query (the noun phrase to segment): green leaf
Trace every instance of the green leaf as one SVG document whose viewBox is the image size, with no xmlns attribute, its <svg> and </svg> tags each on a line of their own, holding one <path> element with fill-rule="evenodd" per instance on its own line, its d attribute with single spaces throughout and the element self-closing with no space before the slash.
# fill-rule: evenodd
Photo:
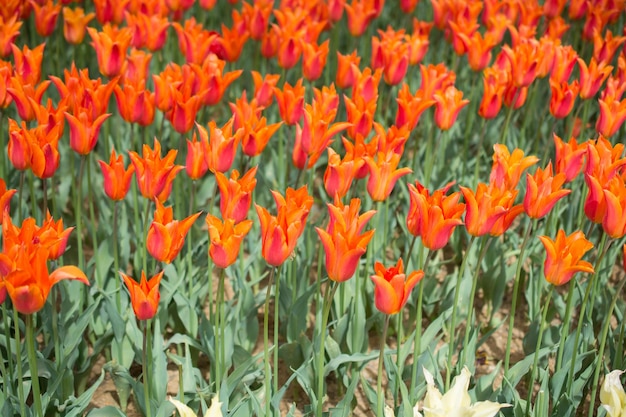
<svg viewBox="0 0 626 417">
<path fill-rule="evenodd" d="M 100 408 L 91 410 L 87 415 L 87 417 L 126 417 L 126 415 L 119 409 L 112 406 L 107 406 Z"/>
<path fill-rule="evenodd" d="M 103 369 L 99 378 L 84 392 L 77 398 L 70 400 L 70 405 L 67 412 L 63 415 L 66 417 L 75 417 L 82 416 L 84 411 L 89 405 L 95 392 L 102 382 L 106 373 Z"/>
</svg>

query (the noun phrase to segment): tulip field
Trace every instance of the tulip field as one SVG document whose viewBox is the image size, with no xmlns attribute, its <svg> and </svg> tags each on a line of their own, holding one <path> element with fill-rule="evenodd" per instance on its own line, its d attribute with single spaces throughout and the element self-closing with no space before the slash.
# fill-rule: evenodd
<svg viewBox="0 0 626 417">
<path fill-rule="evenodd" d="M 0 9 L 0 417 L 332 416 L 419 417 L 626 417 L 626 290 L 626 0 L 1 0 Z"/>
</svg>

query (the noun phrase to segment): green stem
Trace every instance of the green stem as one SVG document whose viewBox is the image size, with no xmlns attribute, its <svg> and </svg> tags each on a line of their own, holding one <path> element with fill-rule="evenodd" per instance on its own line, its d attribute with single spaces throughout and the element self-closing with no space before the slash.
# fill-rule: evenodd
<svg viewBox="0 0 626 417">
<path fill-rule="evenodd" d="M 118 201 L 114 199 L 113 204 L 113 230 L 112 241 L 111 243 L 113 247 L 114 257 L 114 270 L 116 274 L 118 273 L 120 268 L 119 261 L 118 234 Z M 121 307 L 121 279 L 115 279 L 116 287 L 116 304 L 118 313 L 122 314 Z"/>
<path fill-rule="evenodd" d="M 569 333 L 569 330 L 571 318 L 571 313 L 573 305 L 574 294 L 576 290 L 576 280 L 571 280 L 569 286 L 565 313 L 563 317 L 563 326 L 561 330 L 559 345 L 557 356 L 555 369 L 558 370 L 562 367 L 561 366 L 564 350 L 566 338 Z"/>
<path fill-rule="evenodd" d="M 331 281 L 326 287 L 324 293 L 322 312 L 322 325 L 320 331 L 320 343 L 317 354 L 317 400 L 316 417 L 322 417 L 323 413 L 324 381 L 325 374 L 324 370 L 325 366 L 325 340 L 328 322 L 328 318 L 334 295 L 338 286 L 337 282 Z"/>
<path fill-rule="evenodd" d="M 593 305 L 593 300 L 589 299 L 591 293 L 591 289 L 595 286 L 595 282 L 597 278 L 601 263 L 611 243 L 607 244 L 608 238 L 607 234 L 603 233 L 599 249 L 599 255 L 596 261 L 596 265 L 594 267 L 594 271 L 589 280 L 585 292 L 581 306 L 577 327 L 571 361 L 567 392 L 573 396 L 574 376 L 576 362 L 579 346 L 580 336 L 582 332 L 582 327 L 585 320 L 586 311 L 589 304 Z"/>
<path fill-rule="evenodd" d="M 502 132 L 498 143 L 506 144 L 505 139 L 507 138 L 508 128 L 511 120 L 514 107 L 516 102 L 518 98 L 517 96 L 518 96 L 520 89 L 519 91 L 519 87 L 514 94 L 514 97 L 512 102 L 510 106 L 508 107 L 504 124 L 502 128 Z"/>
<path fill-rule="evenodd" d="M 469 330 L 473 325 L 474 302 L 478 278 L 479 273 L 481 269 L 481 263 L 492 240 L 489 236 L 484 236 L 482 239 L 481 245 L 477 262 L 472 279 L 472 285 L 470 293 L 470 298 L 468 306 L 468 312 L 465 331 L 463 349 L 461 364 L 465 362 L 465 351 L 469 344 L 469 337 L 470 333 Z"/>
<path fill-rule="evenodd" d="M 26 408 L 23 378 L 22 358 L 21 347 L 22 343 L 19 328 L 19 317 L 17 309 L 13 305 L 14 324 L 15 328 L 14 335 L 16 350 L 16 359 L 18 378 L 18 395 L 20 406 L 21 415 L 26 417 Z"/>
<path fill-rule="evenodd" d="M 82 239 L 82 229 L 83 225 L 82 218 L 82 179 L 84 174 L 85 164 L 85 158 L 84 155 L 81 159 L 79 171 L 78 182 L 76 189 L 76 201 L 75 205 L 76 215 L 76 231 L 77 239 L 78 263 L 78 267 L 82 270 L 84 270 L 84 259 Z"/>
<path fill-rule="evenodd" d="M 43 178 L 42 179 L 42 189 L 43 193 L 42 210 L 42 214 L 44 218 L 48 212 L 48 207 L 47 202 L 48 194 L 47 179 Z"/>
<path fill-rule="evenodd" d="M 265 416 L 267 417 L 271 416 L 271 406 L 272 384 L 272 378 L 270 362 L 269 341 L 269 317 L 270 303 L 271 289 L 273 285 L 274 276 L 276 268 L 272 266 L 270 273 L 266 290 L 266 296 L 264 308 L 264 362 L 265 384 Z"/>
<path fill-rule="evenodd" d="M 545 329 L 547 314 L 552 295 L 553 289 L 551 285 L 548 292 L 547 298 L 544 303 L 542 309 L 542 313 L 541 320 L 539 326 L 539 330 L 533 361 L 533 365 L 530 371 L 529 377 L 528 388 L 528 400 L 527 400 L 525 416 L 529 416 L 530 407 L 534 384 L 536 379 L 535 375 L 537 372 L 537 366 L 539 357 L 539 353 L 541 346 L 543 335 Z"/>
<path fill-rule="evenodd" d="M 31 212 L 31 216 L 37 218 L 36 214 L 37 212 L 37 205 L 35 193 L 34 178 L 35 177 L 33 173 L 31 171 L 31 175 L 29 175 L 29 186 L 30 192 Z"/>
<path fill-rule="evenodd" d="M 401 359 L 401 351 L 403 335 L 403 325 L 402 314 L 397 314 L 397 341 L 396 364 L 397 370 L 396 383 L 392 386 L 394 386 L 393 399 L 394 397 L 394 410 L 398 404 L 398 391 L 401 383 L 404 383 L 402 378 L 403 370 L 403 362 Z"/>
<path fill-rule="evenodd" d="M 591 400 L 588 417 L 592 417 L 596 408 L 595 403 L 600 371 L 602 368 L 604 353 L 609 327 L 610 327 L 611 319 L 617 301 L 621 294 L 622 289 L 626 281 L 626 277 L 621 280 L 621 281 L 616 289 L 608 312 L 604 321 L 600 339 L 601 341 L 599 350 L 597 356 L 597 361 L 594 373 L 594 377 L 592 385 Z"/>
<path fill-rule="evenodd" d="M 187 268 L 187 272 L 190 276 L 192 274 L 193 262 L 192 256 L 193 246 L 193 225 L 189 230 L 187 238 L 187 251 L 186 256 Z M 192 179 L 189 207 L 189 211 L 188 215 L 192 215 L 194 210 L 195 204 L 195 197 L 196 181 Z M 190 303 L 193 298 L 194 280 L 189 278 L 188 283 L 188 296 Z M 191 323 L 195 314 L 195 310 L 190 308 L 189 311 L 189 319 Z"/>
<path fill-rule="evenodd" d="M 150 319 L 144 321 L 143 348 L 142 372 L 144 399 L 145 405 L 146 417 L 151 417 L 151 401 L 150 390 L 151 378 L 149 364 L 152 360 L 152 344 L 150 338 L 151 335 L 150 330 Z"/>
<path fill-rule="evenodd" d="M 449 338 L 449 346 L 446 365 L 446 377 L 445 390 L 447 391 L 450 385 L 450 381 L 452 372 L 452 356 L 456 346 L 455 341 L 456 317 L 457 313 L 457 307 L 459 303 L 460 290 L 461 286 L 461 280 L 463 277 L 471 249 L 476 238 L 476 236 L 472 236 L 468 244 L 467 248 L 457 275 L 457 283 L 455 287 L 455 293 L 451 317 L 448 330 Z"/>
<path fill-rule="evenodd" d="M 280 284 L 280 280 L 282 265 L 277 267 L 277 271 L 275 279 L 274 309 L 274 321 L 273 328 L 274 332 L 273 337 L 273 386 L 274 393 L 278 392 L 278 344 L 279 326 L 280 304 L 279 296 Z"/>
<path fill-rule="evenodd" d="M 504 368 L 504 374 L 506 379 L 508 373 L 510 362 L 510 355 L 512 336 L 515 321 L 515 314 L 521 279 L 521 270 L 524 260 L 524 253 L 532 230 L 535 229 L 538 221 L 536 219 L 529 223 L 521 245 L 516 268 L 516 273 L 514 279 L 514 285 L 509 320 L 509 325 L 507 337 L 507 342 L 505 351 Z"/>
<path fill-rule="evenodd" d="M 18 209 L 17 207 L 18 221 L 20 221 L 21 222 L 24 218 L 23 211 L 22 213 L 23 193 L 24 185 L 25 181 L 25 177 L 26 171 L 21 171 L 20 178 L 19 188 L 18 193 Z"/>
<path fill-rule="evenodd" d="M 476 160 L 474 170 L 474 177 L 473 186 L 476 187 L 478 183 L 479 169 L 481 166 L 481 162 L 483 151 L 483 145 L 485 134 L 486 122 L 484 118 L 481 121 L 480 133 L 478 146 L 476 154 Z M 465 163 L 464 166 L 465 168 Z"/>
<path fill-rule="evenodd" d="M 1 306 L 2 312 L 4 331 L 7 354 L 7 358 L 8 380 L 7 379 L 7 373 L 3 372 L 3 385 L 5 393 L 5 399 L 8 395 L 8 389 L 12 386 L 14 379 L 14 375 L 13 373 L 14 367 L 11 344 L 10 326 L 9 323 L 8 310 L 6 306 L 7 302 L 3 302 Z"/>
<path fill-rule="evenodd" d="M 145 271 L 146 275 L 149 275 L 147 266 L 148 260 L 147 246 L 148 224 L 148 218 L 149 214 L 150 202 L 148 199 L 144 199 L 144 209 L 143 228 L 143 232 L 142 230 L 143 236 L 143 271 Z"/>
<path fill-rule="evenodd" d="M 94 251 L 98 250 L 97 233 L 97 225 L 95 217 L 93 193 L 93 187 L 90 185 L 93 184 L 91 177 L 91 154 L 86 156 L 87 162 L 87 180 L 89 185 L 88 190 L 88 201 L 89 215 L 91 224 L 92 246 Z M 96 282 L 100 279 L 98 272 L 98 268 L 94 266 L 94 273 Z M 99 281 L 99 286 L 104 289 L 104 283 Z"/>
<path fill-rule="evenodd" d="M 380 346 L 379 355 L 378 365 L 377 386 L 377 416 L 383 416 L 384 414 L 385 397 L 384 392 L 382 389 L 382 384 L 384 361 L 384 352 L 386 344 L 386 340 L 387 332 L 389 326 L 390 316 L 386 315 Z"/>
<path fill-rule="evenodd" d="M 225 351 L 224 344 L 225 321 L 224 316 L 225 312 L 224 305 L 224 286 L 225 270 L 221 268 L 220 272 L 218 286 L 218 305 L 216 309 L 217 316 L 216 337 L 215 351 L 216 361 L 216 391 L 219 395 L 221 388 L 221 383 L 224 372 Z"/>
<path fill-rule="evenodd" d="M 421 353 L 422 316 L 422 310 L 424 287 L 423 283 L 421 280 L 418 284 L 418 297 L 416 307 L 416 330 L 414 334 L 414 342 L 413 359 L 411 375 L 410 395 L 413 395 L 416 385 L 418 360 Z M 419 268 L 426 272 L 427 265 L 430 257 L 426 255 L 426 260 L 424 263 L 424 256 L 427 249 L 425 246 L 421 245 L 418 262 Z M 412 401 L 414 402 L 417 400 L 412 397 Z M 408 269 L 408 259 L 407 261 L 407 271 Z M 410 257 L 411 250 L 408 253 Z"/>
<path fill-rule="evenodd" d="M 36 414 L 39 417 L 43 417 L 44 415 L 42 406 L 39 382 L 36 351 L 34 333 L 34 326 L 32 314 L 27 314 L 25 323 L 26 327 L 26 340 L 28 357 L 31 376 L 31 381 L 33 394 L 33 398 Z"/>
</svg>

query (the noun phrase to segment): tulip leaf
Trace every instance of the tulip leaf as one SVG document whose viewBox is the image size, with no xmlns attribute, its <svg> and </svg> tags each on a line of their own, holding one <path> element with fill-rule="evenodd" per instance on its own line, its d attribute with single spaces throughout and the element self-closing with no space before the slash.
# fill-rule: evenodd
<svg viewBox="0 0 626 417">
<path fill-rule="evenodd" d="M 70 398 L 66 403 L 70 402 L 66 410 L 64 416 L 67 417 L 78 417 L 83 415 L 84 411 L 89 405 L 95 392 L 102 382 L 104 380 L 105 372 L 103 369 L 99 378 L 84 392 L 77 398 Z"/>
<path fill-rule="evenodd" d="M 100 408 L 91 410 L 87 415 L 87 417 L 126 417 L 126 415 L 118 408 L 111 406 L 107 406 Z"/>
<path fill-rule="evenodd" d="M 337 405 L 337 406 L 330 409 L 330 415 L 337 417 L 349 417 L 351 414 L 353 408 L 352 404 L 356 390 L 356 387 L 359 381 L 359 377 L 353 376 L 349 385 L 346 389 L 346 394 Z"/>
</svg>

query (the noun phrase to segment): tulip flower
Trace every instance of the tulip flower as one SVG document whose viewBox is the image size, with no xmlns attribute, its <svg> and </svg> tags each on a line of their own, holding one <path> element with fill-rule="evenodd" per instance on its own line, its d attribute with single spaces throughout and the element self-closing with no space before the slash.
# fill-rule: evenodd
<svg viewBox="0 0 626 417">
<path fill-rule="evenodd" d="M 155 137 L 154 142 L 154 149 L 150 149 L 149 145 L 143 144 L 143 158 L 133 151 L 129 152 L 129 156 L 135 169 L 137 184 L 141 193 L 145 198 L 150 199 L 159 198 L 159 201 L 165 201 L 170 194 L 172 181 L 176 175 L 184 167 L 175 165 L 177 150 L 170 150 L 165 158 L 161 158 L 161 146 L 159 141 Z"/>
<path fill-rule="evenodd" d="M 17 189 L 7 189 L 4 179 L 0 178 L 0 213 L 9 212 L 9 206 L 12 196 L 16 193 Z M 0 219 L 0 225 L 2 225 L 2 216 Z"/>
<path fill-rule="evenodd" d="M 416 127 L 422 113 L 436 103 L 434 100 L 425 98 L 423 90 L 419 89 L 414 95 L 411 94 L 407 83 L 403 83 L 398 93 L 396 100 L 398 104 L 398 110 L 396 114 L 395 125 L 399 127 L 406 126 L 411 130 Z"/>
<path fill-rule="evenodd" d="M 512 190 L 516 188 L 522 175 L 525 170 L 540 160 L 535 156 L 524 156 L 524 152 L 518 148 L 514 149 L 512 154 L 504 144 L 495 144 L 493 147 L 494 150 L 492 167 L 490 175 L 490 183 L 497 187 Z"/>
<path fill-rule="evenodd" d="M 274 90 L 281 76 L 277 74 L 267 74 L 263 76 L 257 71 L 252 70 L 251 73 L 255 87 L 254 92 L 254 97 L 259 105 L 266 108 L 271 105 L 274 98 Z"/>
<path fill-rule="evenodd" d="M 455 122 L 459 112 L 462 108 L 469 104 L 469 100 L 465 99 L 462 99 L 463 95 L 462 91 L 457 90 L 454 86 L 450 86 L 441 92 L 435 92 L 433 98 L 435 101 L 435 121 L 438 127 L 442 130 L 449 130 Z"/>
<path fill-rule="evenodd" d="M 25 84 L 17 77 L 12 77 L 10 80 L 10 86 L 7 87 L 7 92 L 12 99 L 17 109 L 19 117 L 24 121 L 28 122 L 36 119 L 37 115 L 35 109 L 36 106 L 40 105 L 42 97 L 50 83 L 50 81 L 43 81 L 35 86 L 29 84 Z"/>
<path fill-rule="evenodd" d="M 208 144 L 208 147 L 204 154 L 209 169 L 214 171 L 223 172 L 229 170 L 233 162 L 237 152 L 237 148 L 245 132 L 244 128 L 237 129 L 233 135 L 234 116 L 219 129 L 212 119 L 208 125 L 208 131 L 200 125 L 196 124 L 201 141 Z"/>
<path fill-rule="evenodd" d="M 546 259 L 544 263 L 544 274 L 547 281 L 555 286 L 559 286 L 568 283 L 576 272 L 594 273 L 594 269 L 589 262 L 581 260 L 582 256 L 595 246 L 591 242 L 587 240 L 582 231 L 577 231 L 566 237 L 564 230 L 560 229 L 555 240 L 545 236 L 538 236 L 546 250 Z"/>
<path fill-rule="evenodd" d="M 64 25 L 63 30 L 65 39 L 68 43 L 76 45 L 82 43 L 86 33 L 87 24 L 95 17 L 95 13 L 91 13 L 85 14 L 84 9 L 77 7 L 73 9 L 69 7 L 63 7 L 63 15 Z"/>
<path fill-rule="evenodd" d="M 128 26 L 131 30 L 133 35 L 131 45 L 136 48 L 145 48 L 153 52 L 161 50 L 165 44 L 170 23 L 167 17 L 163 17 L 157 14 L 147 14 L 140 12 L 136 14 L 125 13 L 125 19 Z"/>
<path fill-rule="evenodd" d="M 305 88 L 303 85 L 303 80 L 301 77 L 293 87 L 286 81 L 281 90 L 278 88 L 274 88 L 274 94 L 278 105 L 281 118 L 286 124 L 293 125 L 299 122 L 302 117 L 304 109 L 304 102 Z"/>
<path fill-rule="evenodd" d="M 194 132 L 192 140 L 187 139 L 187 151 L 185 167 L 186 172 L 189 178 L 193 180 L 197 180 L 204 176 L 209 169 L 208 162 L 206 157 L 209 153 L 208 139 L 206 137 L 198 141 L 195 132 Z"/>
<path fill-rule="evenodd" d="M 359 65 L 361 57 L 358 55 L 356 50 L 348 55 L 342 55 L 338 50 L 337 55 L 337 69 L 335 79 L 335 84 L 340 88 L 344 89 L 351 88 L 355 83 L 359 73 Z"/>
<path fill-rule="evenodd" d="M 369 168 L 370 176 L 367 185 L 367 192 L 374 201 L 384 201 L 391 193 L 398 179 L 412 172 L 410 168 L 407 167 L 396 169 L 400 161 L 400 155 L 390 152 L 384 153 L 379 151 L 375 157 L 366 157 L 365 162 Z"/>
<path fill-rule="evenodd" d="M 346 1 L 344 8 L 346 12 L 349 32 L 354 37 L 360 37 L 364 33 L 371 22 L 377 15 L 376 9 L 371 6 L 371 1 L 365 0 L 353 0 L 349 5 Z"/>
<path fill-rule="evenodd" d="M 437 250 L 443 248 L 448 242 L 456 226 L 463 224 L 461 217 L 465 209 L 465 204 L 459 203 L 460 193 L 456 192 L 449 195 L 445 195 L 454 182 L 449 183 L 441 189 L 437 190 L 432 194 L 416 180 L 415 185 L 408 184 L 410 203 L 409 211 L 406 222 L 408 230 L 412 235 L 421 237 L 424 246 L 431 250 Z"/>
<path fill-rule="evenodd" d="M 625 372 L 621 370 L 614 370 L 605 376 L 605 378 L 599 393 L 601 405 L 606 411 L 608 417 L 618 417 L 626 415 L 626 393 L 619 377 Z"/>
<path fill-rule="evenodd" d="M 120 200 L 124 199 L 130 188 L 130 182 L 135 169 L 135 165 L 129 165 L 128 169 L 125 169 L 122 155 L 116 155 L 116 151 L 112 149 L 109 164 L 99 159 L 99 163 L 103 174 L 104 182 L 104 191 L 109 198 L 113 200 Z"/>
<path fill-rule="evenodd" d="M 33 7 L 35 19 L 35 29 L 40 36 L 45 37 L 52 35 L 56 26 L 58 16 L 61 11 L 62 3 L 57 3 L 53 0 L 48 0 L 42 3 L 39 3 L 31 0 L 30 4 Z"/>
<path fill-rule="evenodd" d="M 16 37 L 20 34 L 19 30 L 23 23 L 24 22 L 19 19 L 18 15 L 14 15 L 8 18 L 0 16 L 0 57 L 4 58 L 10 55 L 12 51 L 12 46 Z"/>
<path fill-rule="evenodd" d="M 50 242 L 46 246 L 48 250 L 48 260 L 55 260 L 61 257 L 66 250 L 69 237 L 74 228 L 75 227 L 64 228 L 63 219 L 56 221 L 53 219 L 49 212 L 46 215 L 46 219 L 38 233 L 40 241 L 45 242 Z"/>
<path fill-rule="evenodd" d="M 304 225 L 310 209 L 313 203 L 313 199 L 307 192 L 306 185 L 297 190 L 288 187 L 285 198 L 276 192 L 272 192 L 278 209 L 277 217 L 270 215 L 267 209 L 255 204 L 256 211 L 260 221 L 261 228 L 262 250 L 262 255 L 268 264 L 275 266 L 280 266 L 294 251 L 298 239 L 304 231 Z"/>
<path fill-rule="evenodd" d="M 340 155 L 336 153 L 330 146 L 328 149 L 328 162 L 323 179 L 325 189 L 328 195 L 332 197 L 337 196 L 342 199 L 349 190 L 355 175 L 356 171 L 363 162 L 361 160 L 359 165 L 356 161 L 345 158 L 342 160 Z"/>
<path fill-rule="evenodd" d="M 162 271 L 147 280 L 144 270 L 141 274 L 141 279 L 139 283 L 129 276 L 120 271 L 120 273 L 127 287 L 130 294 L 130 298 L 134 313 L 138 320 L 148 320 L 154 317 L 157 311 L 160 298 L 159 285 L 165 271 Z"/>
<path fill-rule="evenodd" d="M 359 215 L 361 203 L 360 199 L 352 199 L 349 206 L 344 206 L 339 199 L 335 197 L 335 204 L 328 204 L 330 220 L 326 230 L 315 227 L 325 252 L 325 266 L 329 279 L 338 282 L 346 281 L 352 277 L 358 267 L 360 257 L 366 252 L 367 246 L 374 234 L 373 230 L 362 233 L 363 228 L 376 212 L 371 210 Z"/>
<path fill-rule="evenodd" d="M 575 137 L 571 137 L 568 143 L 563 142 L 562 139 L 555 134 L 552 135 L 555 143 L 556 152 L 555 163 L 555 170 L 557 174 L 564 173 L 566 178 L 565 183 L 570 182 L 574 180 L 581 171 L 584 163 L 587 152 L 587 148 L 586 143 L 577 144 Z"/>
<path fill-rule="evenodd" d="M 14 73 L 21 83 L 26 84 L 30 84 L 34 86 L 40 83 L 41 79 L 43 56 L 45 47 L 45 43 L 43 43 L 31 50 L 26 44 L 21 50 L 16 45 L 12 45 L 12 49 L 14 60 Z"/>
<path fill-rule="evenodd" d="M 146 244 L 149 254 L 161 262 L 169 264 L 174 260 L 181 250 L 184 244 L 184 240 L 189 230 L 201 213 L 197 213 L 190 216 L 181 221 L 173 220 L 173 207 L 164 207 L 158 199 L 155 199 L 156 205 L 156 210 L 154 214 L 154 218 L 148 231 L 146 239 Z"/>
<path fill-rule="evenodd" d="M 227 218 L 223 221 L 209 213 L 206 218 L 206 222 L 208 227 L 210 244 L 209 250 L 209 254 L 215 265 L 221 268 L 226 268 L 235 262 L 239 253 L 240 246 L 243 239 L 252 227 L 252 220 L 244 220 L 239 223 L 235 224 L 235 220 L 231 218 Z"/>
<path fill-rule="evenodd" d="M 469 234 L 473 236 L 482 236 L 490 232 L 496 223 L 501 217 L 506 215 L 509 207 L 502 204 L 502 192 L 512 193 L 510 190 L 502 190 L 492 186 L 491 187 L 483 183 L 479 183 L 475 193 L 471 190 L 461 186 L 460 188 L 465 200 L 466 206 L 465 225 Z M 512 203 L 511 199 L 507 200 Z"/>
<path fill-rule="evenodd" d="M 626 235 L 626 185 L 622 179 L 616 176 L 611 179 L 606 187 L 603 191 L 606 206 L 606 210 L 602 220 L 603 229 L 611 238 L 619 239 Z"/>
<path fill-rule="evenodd" d="M 411 272 L 408 276 L 405 275 L 402 258 L 400 258 L 395 266 L 387 268 L 380 262 L 376 262 L 374 267 L 376 274 L 371 276 L 375 286 L 375 304 L 378 310 L 385 314 L 391 315 L 400 312 L 408 300 L 412 290 L 417 283 L 424 277 L 424 272 L 420 270 Z"/>
<path fill-rule="evenodd" d="M 507 74 L 492 67 L 484 69 L 483 74 L 483 81 L 484 89 L 483 96 L 478 110 L 478 114 L 485 119 L 491 119 L 497 116 L 502 106 L 504 93 L 508 80 Z"/>
<path fill-rule="evenodd" d="M 426 395 L 424 399 L 423 407 L 424 417 L 444 417 L 454 415 L 473 417 L 493 417 L 498 413 L 501 408 L 512 406 L 510 404 L 487 401 L 480 401 L 472 404 L 470 396 L 468 392 L 471 374 L 468 368 L 464 366 L 460 374 L 455 377 L 449 390 L 443 396 L 435 384 L 434 377 L 426 368 L 422 368 L 427 385 Z M 414 408 L 414 414 L 421 416 L 421 414 Z"/>
<path fill-rule="evenodd" d="M 569 45 L 560 45 L 555 47 L 551 46 L 554 52 L 554 60 L 552 68 L 550 72 L 550 81 L 559 84 L 568 83 L 572 72 L 576 64 L 578 57 L 578 55 L 574 48 Z"/>
<path fill-rule="evenodd" d="M 66 112 L 65 113 L 66 118 L 70 126 L 70 147 L 76 152 L 81 155 L 88 155 L 96 145 L 101 126 L 107 118 L 111 116 L 111 114 L 105 114 L 101 115 L 94 120 L 91 120 L 86 110 L 81 110 L 77 116 Z"/>
<path fill-rule="evenodd" d="M 594 45 L 593 57 L 599 62 L 609 63 L 613 61 L 614 56 L 618 49 L 626 40 L 626 36 L 614 36 L 610 30 L 593 32 L 593 47 Z"/>
<path fill-rule="evenodd" d="M 622 100 L 618 100 L 608 96 L 606 99 L 600 99 L 598 100 L 600 107 L 600 115 L 597 120 L 596 125 L 596 131 L 600 134 L 606 137 L 611 137 L 617 132 L 626 119 L 626 99 Z"/>
<path fill-rule="evenodd" d="M 33 314 L 42 309 L 48 297 L 52 286 L 62 280 L 69 279 L 77 280 L 89 286 L 87 276 L 75 266 L 66 266 L 58 268 L 50 274 L 47 267 L 48 249 L 41 247 L 35 248 L 33 254 L 29 251 L 27 246 L 21 246 L 12 262 L 6 254 L 0 254 L 0 271 L 5 288 L 12 301 L 14 308 L 22 314 Z"/>
<path fill-rule="evenodd" d="M 223 219 L 232 219 L 237 223 L 242 222 L 247 216 L 252 200 L 251 195 L 257 183 L 255 176 L 258 168 L 254 167 L 249 170 L 240 178 L 240 174 L 237 170 L 233 170 L 228 179 L 222 172 L 215 172 L 216 177 L 216 181 L 220 191 L 220 209 Z"/>
<path fill-rule="evenodd" d="M 310 81 L 316 81 L 322 74 L 326 65 L 328 53 L 329 53 L 329 40 L 325 40 L 322 44 L 312 43 L 303 43 L 302 46 L 303 50 L 302 69 L 304 78 Z"/>
<path fill-rule="evenodd" d="M 128 123 L 136 123 L 145 127 L 151 125 L 154 119 L 155 111 L 155 94 L 145 88 L 145 82 L 134 85 L 131 83 L 126 83 L 122 86 L 116 85 L 114 90 L 117 106 L 121 117 Z M 127 64 L 128 69 L 131 61 L 129 60 Z"/>
<path fill-rule="evenodd" d="M 614 67 L 603 62 L 598 63 L 595 58 L 591 58 L 589 65 L 582 59 L 578 58 L 578 63 L 580 75 L 580 97 L 583 99 L 589 99 L 595 96 L 604 82 L 608 77 L 613 69 Z"/>
<path fill-rule="evenodd" d="M 539 168 L 534 175 L 527 174 L 526 188 L 526 192 L 524 200 L 524 208 L 528 216 L 534 219 L 538 219 L 544 217 L 554 206 L 560 199 L 571 193 L 571 190 L 561 188 L 566 179 L 565 174 L 558 174 L 553 176 L 551 161 L 544 171 Z"/>
<path fill-rule="evenodd" d="M 92 27 L 86 28 L 92 40 L 92 45 L 96 52 L 99 69 L 102 74 L 107 77 L 112 78 L 120 74 L 122 70 L 126 57 L 126 52 L 132 39 L 132 34 L 130 28 L 117 28 L 107 23 L 103 27 L 101 33 Z"/>
</svg>

